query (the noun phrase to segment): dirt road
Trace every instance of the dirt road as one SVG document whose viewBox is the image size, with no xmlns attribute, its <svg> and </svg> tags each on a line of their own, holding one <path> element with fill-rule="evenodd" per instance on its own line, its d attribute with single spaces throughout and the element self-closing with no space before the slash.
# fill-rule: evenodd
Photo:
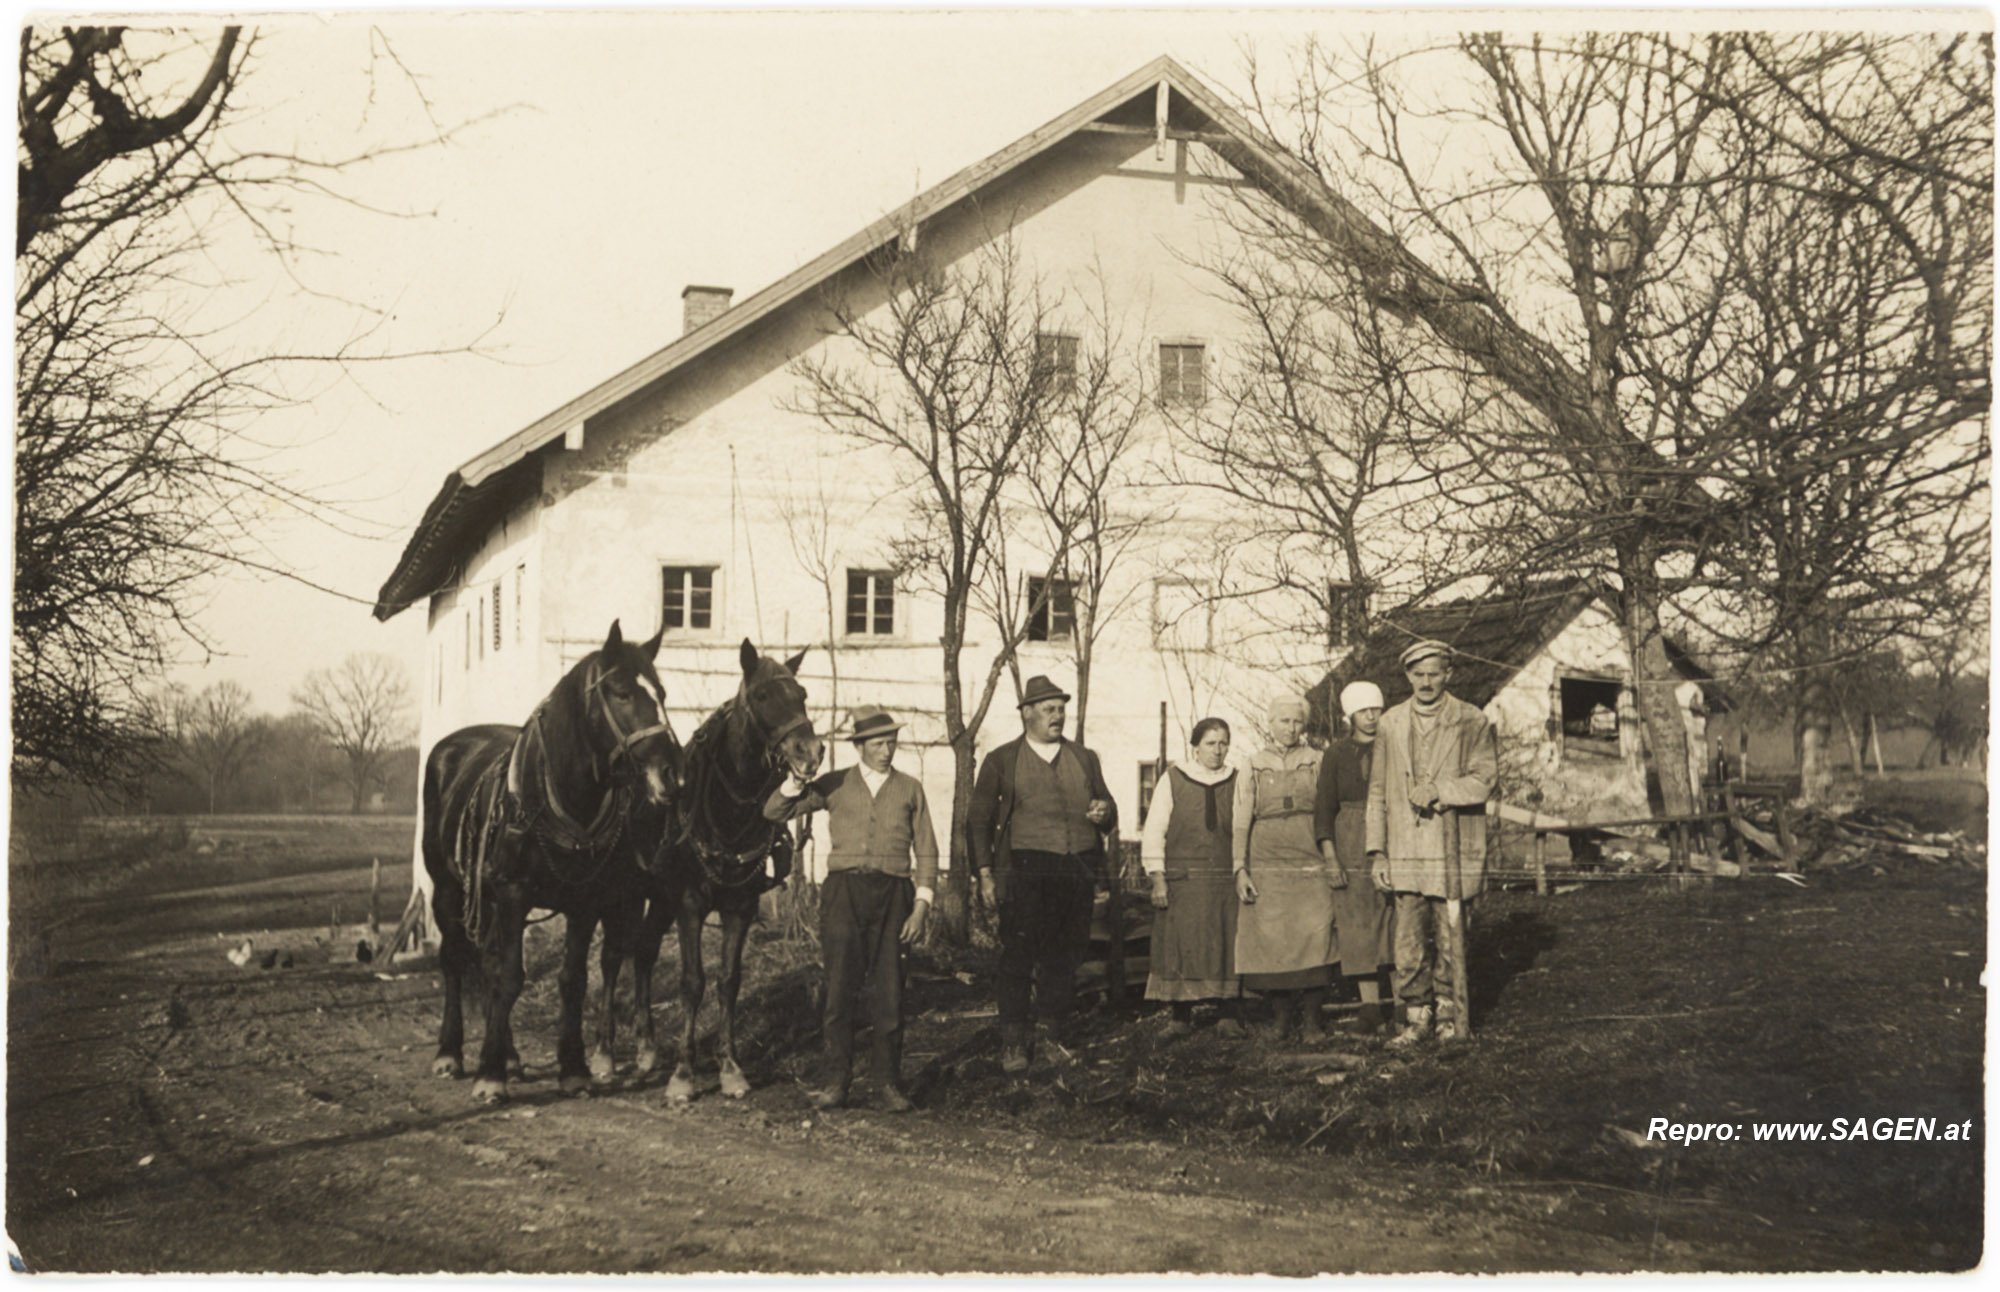
<svg viewBox="0 0 2000 1292">
<path fill-rule="evenodd" d="M 1796 1269 L 1870 1263 L 1848 1226 L 1776 1225 L 1704 1199 L 1418 1165 L 1384 1168 L 1244 1137 L 1241 1149 L 1203 1137 L 1048 1135 L 1027 1111 L 1074 1095 L 1047 1072 L 996 1104 L 933 1093 L 917 1114 L 807 1113 L 795 1080 L 806 1059 L 751 1058 L 754 1094 L 738 1103 L 708 1092 L 687 1110 L 665 1106 L 658 1078 L 621 1077 L 587 1098 L 556 1093 L 547 994 L 527 999 L 517 1028 L 530 1076 L 507 1107 L 476 1107 L 467 1084 L 429 1078 L 437 979 L 422 965 L 382 977 L 310 928 L 332 895 L 366 889 L 366 868 L 289 869 L 229 884 L 190 870 L 191 887 L 122 894 L 94 906 L 66 940 L 51 977 L 14 986 L 9 1000 L 8 1235 L 30 1270 L 555 1271 L 1311 1271 Z M 273 928 L 297 950 L 293 969 L 232 966 L 217 929 Z"/>
</svg>

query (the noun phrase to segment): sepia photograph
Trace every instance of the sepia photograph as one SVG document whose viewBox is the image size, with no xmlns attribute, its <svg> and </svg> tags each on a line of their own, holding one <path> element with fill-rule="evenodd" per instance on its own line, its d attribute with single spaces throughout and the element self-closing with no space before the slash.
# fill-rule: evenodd
<svg viewBox="0 0 2000 1292">
<path fill-rule="evenodd" d="M 15 1274 L 1014 1275 L 1963 1274 L 1984 1262 L 1995 24 L 1989 10 L 989 8 L 28 13 L 19 22 L 4 1221 Z"/>
</svg>

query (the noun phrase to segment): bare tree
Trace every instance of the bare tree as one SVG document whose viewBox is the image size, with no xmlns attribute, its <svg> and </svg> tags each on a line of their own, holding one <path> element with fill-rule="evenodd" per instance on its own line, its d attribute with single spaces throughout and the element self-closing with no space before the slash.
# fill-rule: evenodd
<svg viewBox="0 0 2000 1292">
<path fill-rule="evenodd" d="M 351 654 L 336 669 L 311 671 L 292 697 L 295 704 L 319 729 L 326 740 L 345 761 L 353 812 L 361 812 L 371 789 L 378 783 L 381 764 L 388 750 L 410 739 L 411 686 L 405 669 L 397 660 L 378 654 Z"/>
<path fill-rule="evenodd" d="M 216 813 L 262 744 L 263 729 L 252 709 L 252 699 L 247 690 L 235 682 L 225 681 L 212 684 L 194 696 L 181 691 L 175 697 L 173 718 L 175 742 L 180 762 L 188 775 L 205 793 L 207 812 Z"/>
<path fill-rule="evenodd" d="M 1044 337 L 1039 362 L 1048 394 L 1039 405 L 1041 423 L 1025 445 L 1023 479 L 1042 528 L 1045 550 L 1066 553 L 1059 576 L 1070 597 L 1070 639 L 1075 665 L 1075 740 L 1085 740 L 1095 648 L 1103 629 L 1141 590 L 1129 585 L 1113 599 L 1114 577 L 1132 544 L 1171 516 L 1171 508 L 1143 488 L 1135 473 L 1154 402 L 1143 364 L 1128 357 L 1121 321 L 1113 309 L 1101 267 L 1095 273 L 1097 290 L 1077 335 Z"/>
<path fill-rule="evenodd" d="M 321 159 L 238 144 L 233 129 L 257 39 L 243 28 L 27 27 L 21 33 L 17 196 L 14 685 L 15 779 L 30 786 L 62 778 L 100 779 L 145 746 L 141 691 L 179 643 L 205 647 L 191 598 L 204 577 L 228 562 L 289 577 L 258 543 L 258 529 L 272 513 L 340 524 L 346 519 L 283 476 L 271 445 L 250 430 L 261 415 L 310 397 L 313 380 L 353 378 L 364 365 L 439 351 L 394 351 L 379 341 L 386 313 L 320 290 L 301 276 L 300 216 L 344 172 L 396 147 Z M 321 303 L 320 320 L 349 329 L 344 339 L 299 353 L 257 338 L 240 312 L 224 320 L 215 304 L 241 269 L 245 247 Z M 377 55 L 395 61 L 378 35 Z"/>
<path fill-rule="evenodd" d="M 1316 235 L 1318 263 L 1350 280 L 1369 307 L 1423 325 L 1440 353 L 1463 363 L 1470 414 L 1457 419 L 1475 492 L 1448 499 L 1495 551 L 1535 569 L 1601 566 L 1615 576 L 1642 722 L 1670 812 L 1693 807 L 1662 627 L 1663 609 L 1733 537 L 1726 526 L 1740 469 L 1728 459 L 1773 391 L 1711 363 L 1701 320 L 1739 322 L 1745 293 L 1764 271 L 1738 244 L 1741 205 L 1771 197 L 1822 166 L 1853 163 L 1884 142 L 1825 127 L 1826 109 L 1855 84 L 1853 74 L 1818 83 L 1802 74 L 1823 53 L 1807 43 L 1780 48 L 1733 34 L 1678 36 L 1593 32 L 1569 37 L 1468 35 L 1444 47 L 1306 49 L 1290 86 L 1251 107 L 1263 126 L 1287 140 L 1280 150 L 1223 144 L 1223 155 Z M 1974 294 L 1931 296 L 1944 322 L 1929 332 L 1948 354 L 1936 367 L 1957 374 L 1932 411 L 1952 425 L 1985 408 L 1984 305 Z M 1872 56 L 1920 69 L 1946 54 L 1972 89 L 1988 82 L 1975 54 L 1932 38 L 1870 38 Z M 1990 134 L 1990 89 L 1983 108 L 1948 118 L 1959 129 Z M 1977 259 L 1978 236 L 1932 246 L 1944 260 Z M 1761 152 L 1788 155 L 1795 172 L 1734 167 Z M 1895 158 L 1920 158 L 1925 142 L 1911 133 L 1888 149 Z M 1802 73 L 1774 97 L 1775 66 Z"/>
<path fill-rule="evenodd" d="M 1009 236 L 955 266 L 940 265 L 902 237 L 870 258 L 856 292 L 829 295 L 830 341 L 793 365 L 799 388 L 789 407 L 816 418 L 838 434 L 885 453 L 900 474 L 899 496 L 908 502 L 894 565 L 943 600 L 942 661 L 945 730 L 954 758 L 951 866 L 939 909 L 942 936 L 962 943 L 969 934 L 970 882 L 965 833 L 975 770 L 974 743 L 1035 607 L 1020 607 L 1006 541 L 1009 499 L 1019 488 L 1028 446 L 1041 425 L 1047 373 L 1037 362 L 1037 339 L 1045 330 L 1046 309 Z M 977 615 L 993 623 L 997 636 L 984 675 L 967 683 L 962 659 Z M 1063 552 L 1050 553 L 1049 572 L 1059 569 Z"/>
</svg>

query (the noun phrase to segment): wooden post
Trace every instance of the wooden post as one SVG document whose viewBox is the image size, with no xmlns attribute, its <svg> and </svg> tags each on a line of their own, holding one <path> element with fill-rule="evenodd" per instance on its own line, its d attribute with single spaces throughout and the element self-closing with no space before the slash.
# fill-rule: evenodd
<svg viewBox="0 0 2000 1292">
<path fill-rule="evenodd" d="M 1444 807 L 1441 819 L 1444 853 L 1446 899 L 1441 923 L 1436 933 L 1441 943 L 1448 941 L 1453 951 L 1452 966 L 1448 988 L 1452 1000 L 1457 1039 L 1471 1038 L 1467 957 L 1468 948 L 1464 915 L 1459 818 L 1455 808 Z"/>
<path fill-rule="evenodd" d="M 1124 1006 L 1126 993 L 1125 931 L 1123 921 L 1123 881 L 1124 859 L 1119 839 L 1114 836 L 1107 840 L 1108 866 L 1108 892 L 1106 912 L 1109 939 L 1106 956 L 1106 1010 Z"/>
<path fill-rule="evenodd" d="M 380 930 L 379 913 L 379 902 L 381 882 L 381 863 L 378 857 L 372 861 L 367 925 L 370 935 L 379 937 Z"/>
<path fill-rule="evenodd" d="M 1545 857 L 1545 847 L 1547 836 L 1546 831 L 1536 831 L 1534 835 L 1534 850 L 1533 855 L 1536 892 L 1538 896 L 1546 896 L 1548 892 Z"/>
<path fill-rule="evenodd" d="M 1784 793 L 1780 791 L 1775 797 L 1775 819 L 1784 870 L 1795 874 L 1798 870 L 1797 856 L 1792 833 L 1789 810 Z"/>
<path fill-rule="evenodd" d="M 1727 816 L 1726 829 L 1731 847 L 1731 855 L 1742 871 L 1747 873 L 1748 866 L 1739 810 L 1734 785 L 1725 781 L 1721 787 L 1724 806 Z"/>
</svg>

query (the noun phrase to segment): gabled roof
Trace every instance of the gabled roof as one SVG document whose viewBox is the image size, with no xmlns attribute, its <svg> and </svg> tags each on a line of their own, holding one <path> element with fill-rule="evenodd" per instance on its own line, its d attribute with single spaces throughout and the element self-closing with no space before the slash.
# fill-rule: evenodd
<svg viewBox="0 0 2000 1292">
<path fill-rule="evenodd" d="M 1482 597 L 1461 599 L 1424 606 L 1406 606 L 1388 613 L 1355 650 L 1307 694 L 1316 727 L 1324 731 L 1335 712 L 1339 689 L 1353 679 L 1367 679 L 1381 687 L 1387 704 L 1394 705 L 1412 693 L 1398 657 L 1413 642 L 1432 638 L 1450 644 L 1458 654 L 1452 663 L 1451 694 L 1482 708 L 1591 604 L 1602 601 L 1615 615 L 1616 595 L 1595 578 L 1569 577 L 1523 582 Z M 1683 677 L 1707 683 L 1713 679 L 1690 660 L 1677 643 L 1667 641 L 1669 661 Z M 1624 673 L 1627 663 L 1622 657 L 1602 663 L 1606 674 Z"/>
<path fill-rule="evenodd" d="M 1169 127 L 1176 131 L 1217 130 L 1234 162 L 1246 150 L 1270 168 L 1296 167 L 1212 91 L 1172 58 L 1163 55 L 982 161 L 964 169 L 748 299 L 557 408 L 469 461 L 446 478 L 379 594 L 374 616 L 384 620 L 445 585 L 459 556 L 520 494 L 523 463 L 571 429 L 655 384 L 903 234 L 1086 127 L 1101 120 L 1127 126 L 1154 121 L 1153 97 L 1163 83 L 1169 90 Z"/>
</svg>

